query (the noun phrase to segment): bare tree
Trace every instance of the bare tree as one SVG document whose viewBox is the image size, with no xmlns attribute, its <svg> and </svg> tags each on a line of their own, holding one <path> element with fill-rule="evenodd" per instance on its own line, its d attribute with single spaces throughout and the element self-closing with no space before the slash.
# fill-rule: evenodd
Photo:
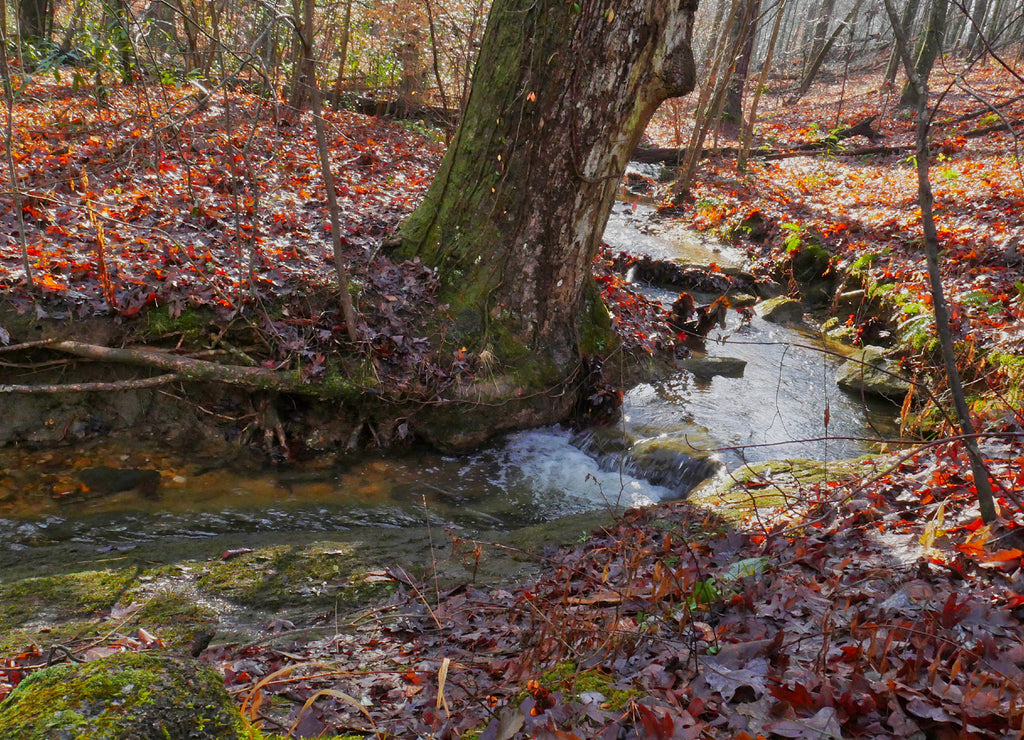
<svg viewBox="0 0 1024 740">
<path fill-rule="evenodd" d="M 939 241 L 933 213 L 934 200 L 929 179 L 929 148 L 928 139 L 930 123 L 927 79 L 920 74 L 911 54 L 891 0 L 884 0 L 910 84 L 914 86 L 917 115 L 916 151 L 919 203 L 921 210 L 925 252 L 937 334 L 940 341 L 941 352 L 958 420 L 970 462 L 982 518 L 987 524 L 996 518 L 995 506 L 989 475 L 976 440 L 975 430 L 957 366 L 953 339 L 950 327 L 950 316 L 939 267 Z"/>
</svg>

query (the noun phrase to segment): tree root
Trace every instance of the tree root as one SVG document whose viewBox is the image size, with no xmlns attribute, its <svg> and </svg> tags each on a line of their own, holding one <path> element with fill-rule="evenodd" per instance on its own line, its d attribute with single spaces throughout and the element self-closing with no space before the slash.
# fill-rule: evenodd
<svg viewBox="0 0 1024 740">
<path fill-rule="evenodd" d="M 159 350 L 136 348 L 114 348 L 68 340 L 51 342 L 28 343 L 5 349 L 38 347 L 96 361 L 163 370 L 166 374 L 153 377 L 119 381 L 37 385 L 22 385 L 6 384 L 0 385 L 0 393 L 48 393 L 102 391 L 113 391 L 151 387 L 177 381 L 208 382 L 242 386 L 254 389 L 298 393 L 328 398 L 343 394 L 340 390 L 304 382 L 299 373 L 274 371 L 265 368 L 229 365 L 172 354 Z"/>
</svg>

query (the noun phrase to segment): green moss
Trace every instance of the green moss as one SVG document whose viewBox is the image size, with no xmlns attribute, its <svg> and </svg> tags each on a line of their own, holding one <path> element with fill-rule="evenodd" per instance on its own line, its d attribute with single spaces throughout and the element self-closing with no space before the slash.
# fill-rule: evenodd
<svg viewBox="0 0 1024 740">
<path fill-rule="evenodd" d="M 169 307 L 156 307 L 144 313 L 144 332 L 147 336 L 158 337 L 174 334 L 179 334 L 193 340 L 198 339 L 214 318 L 208 310 L 191 308 L 184 308 L 176 317 L 172 315 Z"/>
<path fill-rule="evenodd" d="M 371 389 L 378 389 L 380 384 L 372 369 L 372 362 L 368 358 L 359 366 L 343 366 L 333 363 L 329 365 L 323 377 L 319 382 L 324 397 L 328 397 L 357 404 L 365 401 L 367 391 Z"/>
<path fill-rule="evenodd" d="M 242 718 L 231 702 L 220 676 L 210 669 L 193 661 L 157 653 L 134 653 L 128 652 L 80 664 L 65 664 L 37 671 L 24 680 L 0 706 L 0 737 L 33 740 L 64 738 L 68 740 L 120 740 L 127 737 L 145 740 L 179 737 L 239 738 L 247 735 Z"/>
<path fill-rule="evenodd" d="M 305 546 L 282 546 L 261 548 L 225 561 L 205 563 L 198 582 L 204 590 L 244 606 L 271 609 L 294 606 L 336 605 L 339 600 L 347 604 L 355 604 L 386 593 L 384 584 L 366 585 L 362 565 L 353 557 L 353 545 L 331 542 L 323 542 Z"/>
<path fill-rule="evenodd" d="M 687 499 L 694 504 L 712 509 L 727 521 L 742 521 L 759 508 L 777 508 L 786 506 L 799 497 L 804 487 L 854 476 L 863 476 L 866 465 L 880 457 L 876 455 L 866 455 L 856 458 L 832 461 L 819 461 L 804 459 L 775 460 L 747 465 L 699 486 L 690 493 Z"/>
<path fill-rule="evenodd" d="M 999 368 L 1015 370 L 1024 370 L 1024 355 L 1006 353 L 1004 352 L 996 351 L 986 354 L 986 361 L 992 365 Z"/>
<path fill-rule="evenodd" d="M 181 593 L 165 588 L 146 596 L 141 609 L 132 616 L 131 624 L 145 629 L 159 637 L 168 648 L 185 650 L 190 646 L 200 632 L 214 628 L 218 622 L 217 612 L 210 607 L 197 602 L 195 596 Z M 124 601 L 136 601 L 130 595 Z"/>
<path fill-rule="evenodd" d="M 43 617 L 50 611 L 58 611 L 64 619 L 74 616 L 84 616 L 109 610 L 119 599 L 137 575 L 133 570 L 114 570 L 86 571 L 34 578 L 29 578 L 0 586 L 0 631 L 6 631 L 22 625 L 31 620 Z"/>
<path fill-rule="evenodd" d="M 850 271 L 852 275 L 859 277 L 864 277 L 869 269 L 877 260 L 891 251 L 888 247 L 877 252 L 868 252 L 861 255 L 850 265 Z"/>
<path fill-rule="evenodd" d="M 616 348 L 617 342 L 612 327 L 611 317 L 595 285 L 588 283 L 584 291 L 581 315 L 580 344 L 579 350 L 582 356 L 601 355 L 606 355 Z"/>
<path fill-rule="evenodd" d="M 0 656 L 11 656 L 33 650 L 35 646 L 65 645 L 77 640 L 88 639 L 102 634 L 97 620 L 77 620 L 73 619 L 53 625 L 45 625 L 41 629 L 30 627 L 7 629 L 0 627 Z"/>
<path fill-rule="evenodd" d="M 550 691 L 560 691 L 576 699 L 586 693 L 599 693 L 605 697 L 604 707 L 612 711 L 621 711 L 631 702 L 644 695 L 635 689 L 618 689 L 612 687 L 612 677 L 597 668 L 593 668 L 580 671 L 574 661 L 564 661 L 557 664 L 541 676 L 539 683 Z"/>
<path fill-rule="evenodd" d="M 820 280 L 829 272 L 831 264 L 831 256 L 825 248 L 815 241 L 806 239 L 797 249 L 791 250 L 791 264 L 794 276 L 800 283 L 808 283 Z"/>
</svg>

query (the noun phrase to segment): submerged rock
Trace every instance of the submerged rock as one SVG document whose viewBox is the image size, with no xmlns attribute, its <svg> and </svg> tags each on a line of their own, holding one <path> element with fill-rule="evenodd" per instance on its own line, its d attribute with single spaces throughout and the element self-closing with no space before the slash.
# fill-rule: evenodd
<svg viewBox="0 0 1024 740">
<path fill-rule="evenodd" d="M 898 362 L 886 356 L 884 348 L 868 345 L 858 355 L 844 363 L 839 369 L 836 382 L 839 387 L 850 392 L 871 394 L 895 401 L 901 401 L 910 390 L 911 384 L 899 375 L 900 369 Z"/>
<path fill-rule="evenodd" d="M 681 496 L 685 495 L 696 486 L 716 474 L 721 467 L 721 462 L 713 457 L 691 446 L 685 438 L 669 437 L 646 440 L 638 443 L 632 447 L 627 456 L 626 469 L 632 475 L 643 478 L 656 485 L 664 486 Z"/>
<path fill-rule="evenodd" d="M 802 322 L 804 313 L 803 305 L 797 300 L 784 296 L 780 296 L 763 301 L 755 309 L 760 317 L 768 322 L 781 324 Z"/>
<path fill-rule="evenodd" d="M 691 357 L 680 360 L 676 363 L 681 367 L 699 378 L 709 378 L 717 376 L 730 377 L 742 377 L 747 361 L 737 358 L 722 356 L 718 357 Z"/>
<path fill-rule="evenodd" d="M 159 471 L 150 469 L 117 468 L 106 466 L 98 466 L 79 470 L 78 477 L 91 493 L 98 495 L 108 495 L 121 492 L 136 490 L 142 496 L 146 498 L 158 498 L 161 479 Z"/>
<path fill-rule="evenodd" d="M 0 737 L 32 740 L 45 738 L 163 740 L 187 740 L 193 738 L 243 738 L 243 721 L 217 673 L 193 660 L 153 652 L 129 653 L 110 656 L 79 664 L 64 664 L 37 671 L 24 680 L 0 706 Z"/>
</svg>

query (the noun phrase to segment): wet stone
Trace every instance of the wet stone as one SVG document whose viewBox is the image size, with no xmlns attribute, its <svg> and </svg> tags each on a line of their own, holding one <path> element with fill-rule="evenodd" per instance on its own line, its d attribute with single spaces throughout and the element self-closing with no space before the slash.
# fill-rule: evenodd
<svg viewBox="0 0 1024 740">
<path fill-rule="evenodd" d="M 728 377 L 742 377 L 747 362 L 742 359 L 724 356 L 714 356 L 712 357 L 690 357 L 676 362 L 678 366 L 688 371 L 699 378 L 705 379 L 717 376 Z"/>
<path fill-rule="evenodd" d="M 755 310 L 760 317 L 766 321 L 779 324 L 798 323 L 803 321 L 804 310 L 802 304 L 797 300 L 784 296 L 780 296 L 765 301 L 758 305 Z"/>
</svg>

